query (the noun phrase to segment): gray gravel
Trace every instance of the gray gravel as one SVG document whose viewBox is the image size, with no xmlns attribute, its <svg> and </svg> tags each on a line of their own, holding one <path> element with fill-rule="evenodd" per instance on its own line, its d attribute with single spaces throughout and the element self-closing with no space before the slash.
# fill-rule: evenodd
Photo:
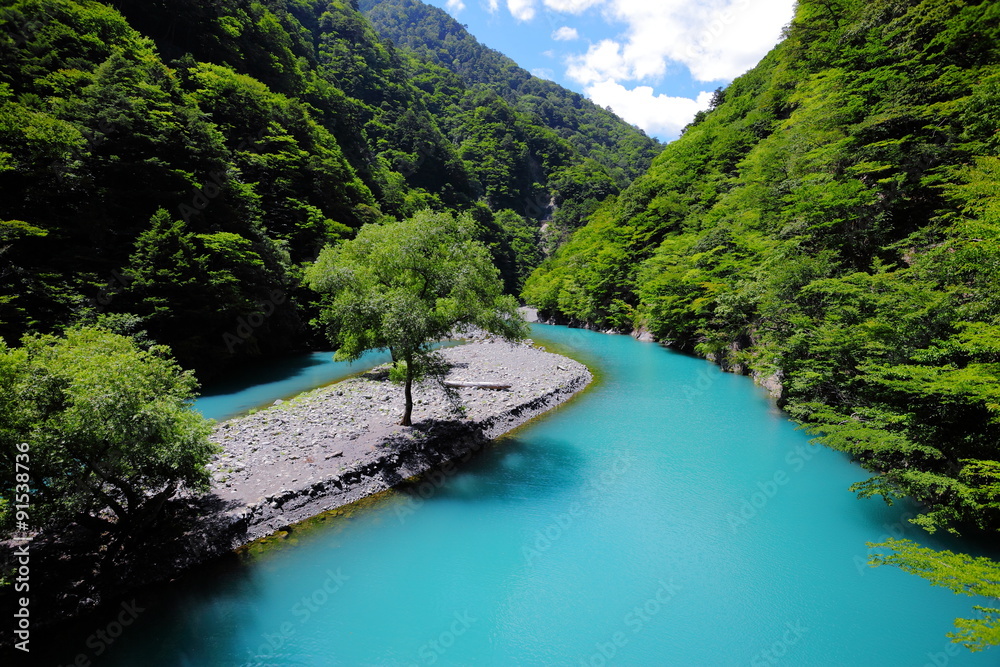
<svg viewBox="0 0 1000 667">
<path fill-rule="evenodd" d="M 413 427 L 398 426 L 404 406 L 403 388 L 388 380 L 388 366 L 379 367 L 361 375 L 299 395 L 258 412 L 220 423 L 211 438 L 224 448 L 211 465 L 215 495 L 226 502 L 235 518 L 248 527 L 244 543 L 291 523 L 383 490 L 439 461 L 440 456 L 415 458 L 409 450 L 442 445 L 426 432 L 429 424 L 444 422 L 469 427 L 484 438 L 495 438 L 562 402 L 587 385 L 592 378 L 585 366 L 568 358 L 543 351 L 530 343 L 512 344 L 498 339 L 486 338 L 440 351 L 452 367 L 446 379 L 510 383 L 510 390 L 463 388 L 446 392 L 437 381 L 429 380 L 414 385 Z"/>
</svg>

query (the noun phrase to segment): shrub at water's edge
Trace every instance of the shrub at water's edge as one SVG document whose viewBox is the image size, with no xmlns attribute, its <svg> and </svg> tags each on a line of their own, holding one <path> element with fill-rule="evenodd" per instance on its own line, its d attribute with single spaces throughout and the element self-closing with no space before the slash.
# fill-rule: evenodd
<svg viewBox="0 0 1000 667">
<path fill-rule="evenodd" d="M 206 467 L 217 447 L 208 441 L 212 423 L 189 408 L 197 387 L 193 374 L 178 367 L 163 347 L 139 348 L 131 339 L 94 328 L 70 329 L 65 336 L 27 336 L 20 348 L 9 348 L 0 341 L 0 456 L 13 473 L 0 480 L 0 495 L 8 502 L 0 519 L 4 533 L 33 531 L 56 521 L 73 521 L 85 527 L 107 533 L 121 543 L 142 538 L 145 530 L 157 519 L 164 504 L 183 486 L 196 490 L 208 490 L 209 476 Z M 22 518 L 16 510 L 18 506 L 27 508 Z"/>
</svg>

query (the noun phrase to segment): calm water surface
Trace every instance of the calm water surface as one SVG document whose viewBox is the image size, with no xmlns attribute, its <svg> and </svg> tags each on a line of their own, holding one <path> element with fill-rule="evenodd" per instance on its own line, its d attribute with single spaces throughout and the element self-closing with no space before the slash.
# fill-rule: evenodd
<svg viewBox="0 0 1000 667">
<path fill-rule="evenodd" d="M 334 382 L 392 360 L 387 350 L 368 351 L 356 362 L 334 362 L 332 351 L 294 354 L 255 364 L 237 371 L 220 381 L 207 386 L 202 394 L 195 402 L 195 408 L 208 418 L 222 420 L 236 416 L 279 399 L 283 399 L 313 388 Z"/>
<path fill-rule="evenodd" d="M 536 336 L 594 366 L 602 376 L 595 388 L 488 449 L 452 474 L 382 496 L 304 527 L 224 568 L 195 574 L 145 603 L 145 611 L 94 664 L 158 666 L 285 665 L 874 665 L 996 665 L 1000 653 L 955 653 L 945 636 L 956 616 L 970 614 L 974 599 L 962 598 L 891 568 L 865 568 L 866 541 L 879 540 L 890 530 L 921 538 L 902 518 L 908 508 L 858 500 L 846 488 L 866 475 L 838 453 L 814 448 L 747 378 L 724 374 L 711 364 L 626 337 L 535 325 Z"/>
</svg>

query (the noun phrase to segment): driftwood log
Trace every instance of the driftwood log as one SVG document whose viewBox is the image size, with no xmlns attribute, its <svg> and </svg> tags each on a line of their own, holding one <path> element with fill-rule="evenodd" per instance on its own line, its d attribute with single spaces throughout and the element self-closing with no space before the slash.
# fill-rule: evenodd
<svg viewBox="0 0 1000 667">
<path fill-rule="evenodd" d="M 455 381 L 446 381 L 443 383 L 446 387 L 459 388 L 471 388 L 490 389 L 501 390 L 510 389 L 511 384 L 507 383 L 491 382 L 477 382 Z"/>
</svg>

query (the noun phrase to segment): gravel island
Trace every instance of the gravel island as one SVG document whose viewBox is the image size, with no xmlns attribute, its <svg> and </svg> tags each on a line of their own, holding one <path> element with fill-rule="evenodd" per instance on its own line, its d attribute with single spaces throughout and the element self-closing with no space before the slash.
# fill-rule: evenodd
<svg viewBox="0 0 1000 667">
<path fill-rule="evenodd" d="M 446 390 L 437 379 L 414 384 L 413 427 L 398 426 L 404 405 L 403 388 L 388 379 L 388 366 L 379 367 L 355 377 L 281 401 L 264 410 L 218 424 L 212 438 L 223 450 L 212 463 L 214 494 L 240 529 L 233 534 L 232 549 L 309 517 L 378 492 L 451 459 L 460 457 L 561 403 L 586 386 L 592 378 L 585 365 L 531 346 L 488 338 L 440 350 L 451 368 L 446 380 L 510 384 L 507 390 L 468 388 Z"/>
</svg>

